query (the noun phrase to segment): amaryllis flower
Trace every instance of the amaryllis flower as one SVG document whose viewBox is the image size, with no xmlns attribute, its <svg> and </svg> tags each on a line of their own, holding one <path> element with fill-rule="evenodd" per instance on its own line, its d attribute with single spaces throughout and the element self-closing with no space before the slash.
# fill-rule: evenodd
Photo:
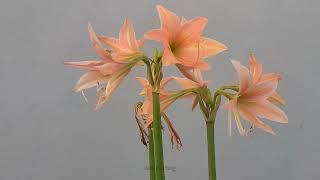
<svg viewBox="0 0 320 180">
<path fill-rule="evenodd" d="M 251 123 L 252 125 L 265 131 L 269 133 L 274 134 L 274 133 L 271 127 L 263 122 L 258 118 L 265 118 L 276 122 L 283 123 L 288 123 L 288 119 L 286 115 L 283 111 L 273 104 L 268 100 L 272 95 L 276 91 L 278 83 L 278 74 L 269 74 L 267 79 L 262 78 L 258 78 L 256 74 L 260 74 L 260 70 L 256 72 L 254 71 L 252 76 L 248 69 L 237 61 L 231 61 L 234 67 L 238 73 L 240 82 L 239 88 L 239 92 L 231 98 L 226 107 L 233 111 L 238 128 L 241 135 L 245 135 L 245 130 L 241 124 L 239 116 Z"/>
<path fill-rule="evenodd" d="M 73 91 L 77 92 L 99 85 L 103 87 L 98 89 L 98 101 L 96 105 L 96 110 L 100 108 L 107 102 L 114 91 L 119 85 L 123 79 L 127 76 L 133 66 L 134 67 L 141 59 L 141 53 L 139 53 L 137 48 L 131 51 L 131 54 L 126 54 L 126 59 L 114 59 L 113 55 L 114 51 L 104 48 L 100 39 L 105 39 L 103 38 L 99 38 L 94 31 L 90 23 L 89 22 L 88 27 L 89 35 L 92 45 L 95 49 L 98 56 L 99 56 L 100 60 L 92 60 L 76 62 L 66 62 L 63 64 L 87 70 L 89 71 L 83 75 L 77 83 Z M 131 24 L 126 20 L 121 30 L 121 34 L 126 34 L 126 36 L 121 36 L 121 41 L 133 42 L 138 42 L 135 38 L 134 32 Z M 114 52 L 118 53 L 119 53 L 120 49 L 119 50 Z M 140 56 L 137 55 L 140 54 Z"/>
<path fill-rule="evenodd" d="M 167 66 L 172 65 L 177 65 L 181 68 L 189 68 L 208 69 L 209 67 L 208 63 L 203 60 L 210 56 L 215 55 L 225 50 L 226 48 L 224 45 L 212 39 L 206 37 L 202 37 L 201 35 L 207 23 L 207 18 L 201 17 L 196 18 L 189 20 L 185 20 L 184 18 L 180 18 L 174 13 L 168 10 L 162 6 L 158 4 L 157 9 L 159 14 L 161 25 L 160 29 L 155 29 L 145 33 L 145 38 L 152 40 L 159 41 L 163 43 L 164 49 L 162 60 L 163 60 L 163 65 Z"/>
<path fill-rule="evenodd" d="M 143 86 L 143 91 L 139 94 L 147 97 L 143 103 L 138 103 L 138 105 L 135 109 L 136 113 L 136 118 L 142 120 L 142 122 L 137 121 L 139 128 L 141 137 L 141 141 L 145 144 L 143 139 L 145 139 L 143 134 L 145 129 L 150 126 L 150 125 L 153 121 L 153 116 L 152 91 L 152 87 L 149 82 L 145 79 L 137 76 L 136 80 Z M 181 140 L 171 121 L 165 113 L 164 111 L 174 102 L 172 101 L 168 101 L 165 103 L 161 103 L 160 109 L 160 113 L 168 128 L 171 136 L 171 141 L 172 145 L 176 144 L 178 150 L 182 145 Z M 165 85 L 174 79 L 171 77 L 167 77 L 169 78 L 163 78 L 160 83 L 159 92 L 159 96 L 160 102 L 161 102 L 165 99 L 171 95 L 171 94 L 172 93 L 165 89 Z"/>
</svg>

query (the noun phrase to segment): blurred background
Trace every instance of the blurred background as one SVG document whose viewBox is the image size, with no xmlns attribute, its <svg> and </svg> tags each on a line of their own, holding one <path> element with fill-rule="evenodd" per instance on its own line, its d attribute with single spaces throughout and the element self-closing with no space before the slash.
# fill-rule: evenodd
<svg viewBox="0 0 320 180">
<path fill-rule="evenodd" d="M 133 77 L 145 75 L 143 68 L 136 68 L 130 76 L 126 78 L 109 102 L 102 110 L 94 113 L 95 95 L 94 88 L 85 92 L 90 102 L 86 103 L 81 95 L 72 92 L 73 87 L 83 71 L 63 66 L 64 60 L 81 60 L 97 58 L 90 44 L 87 31 L 87 22 L 91 21 L 97 33 L 116 37 L 126 15 L 133 21 L 137 37 L 141 37 L 148 29 L 160 27 L 155 5 L 159 3 L 187 19 L 198 16 L 208 17 L 209 22 L 203 34 L 221 42 L 228 46 L 228 51 L 209 59 L 213 66 L 212 70 L 204 74 L 205 78 L 212 80 L 212 89 L 220 85 L 232 82 L 237 83 L 237 76 L 229 61 L 231 57 L 247 65 L 249 52 L 253 50 L 267 72 L 281 72 L 284 76 L 278 91 L 288 100 L 288 105 L 283 108 L 289 118 L 289 125 L 283 125 L 265 121 L 273 126 L 277 136 L 272 136 L 257 129 L 251 137 L 240 137 L 235 127 L 232 136 L 228 136 L 227 121 L 227 112 L 222 109 L 218 114 L 216 126 L 216 152 L 218 180 L 281 180 L 319 179 L 320 175 L 319 113 L 320 88 L 318 76 L 319 72 L 320 23 L 319 18 L 320 1 L 314 0 L 243 0 L 239 1 L 225 0 L 165 0 L 161 1 L 149 0 L 126 1 L 122 0 L 31 0 L 27 1 L 13 0 L 0 0 L 0 7 L 0 180 L 55 180 L 148 179 L 148 171 L 144 169 L 148 164 L 148 154 L 146 148 L 140 143 L 134 117 L 133 104 L 144 99 L 138 96 L 141 88 Z M 198 110 L 191 112 L 191 102 L 182 100 L 173 105 L 167 112 L 182 137 L 183 149 L 179 152 L 171 148 L 170 140 L 167 131 L 164 136 L 165 152 L 165 161 L 167 168 L 167 179 L 207 179 L 207 170 L 205 125 Z M 144 50 L 150 54 L 153 47 L 160 47 L 159 43 L 147 42 Z M 180 75 L 174 68 L 168 68 L 165 74 Z"/>
</svg>

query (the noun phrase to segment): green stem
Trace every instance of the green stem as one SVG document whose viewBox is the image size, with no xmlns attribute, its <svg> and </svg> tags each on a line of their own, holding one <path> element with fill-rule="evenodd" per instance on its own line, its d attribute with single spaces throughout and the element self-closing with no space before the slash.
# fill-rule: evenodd
<svg viewBox="0 0 320 180">
<path fill-rule="evenodd" d="M 156 180 L 155 173 L 155 168 L 154 151 L 154 147 L 153 132 L 152 127 L 150 127 L 148 128 L 149 142 L 148 141 L 149 149 L 149 164 L 150 176 L 150 180 Z"/>
<path fill-rule="evenodd" d="M 216 173 L 215 156 L 215 149 L 214 132 L 214 121 L 207 121 L 206 123 L 207 131 L 207 135 L 208 153 L 208 170 L 209 180 L 216 180 Z"/>
<path fill-rule="evenodd" d="M 155 92 L 153 92 L 153 124 L 154 132 L 153 130 L 154 138 L 154 150 L 155 154 L 156 174 L 156 180 L 165 180 L 164 168 L 163 151 L 162 138 L 162 134 L 161 119 L 160 108 L 159 93 Z"/>
</svg>

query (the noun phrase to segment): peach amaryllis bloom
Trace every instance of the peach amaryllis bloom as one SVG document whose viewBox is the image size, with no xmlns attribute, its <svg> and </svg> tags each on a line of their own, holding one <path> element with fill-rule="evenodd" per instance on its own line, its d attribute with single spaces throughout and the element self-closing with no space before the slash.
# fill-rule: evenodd
<svg viewBox="0 0 320 180">
<path fill-rule="evenodd" d="M 152 93 L 152 87 L 149 82 L 145 79 L 140 77 L 135 78 L 143 87 L 143 89 L 140 94 L 146 96 L 146 97 L 145 101 L 137 106 L 136 107 L 136 118 L 138 119 L 142 119 L 142 122 L 137 122 L 140 130 L 140 132 L 144 132 L 145 129 L 150 126 L 150 125 L 153 121 L 153 114 Z M 163 78 L 160 83 L 159 92 L 159 97 L 161 105 L 160 108 L 161 115 L 163 119 L 168 127 L 171 137 L 171 141 L 172 145 L 176 144 L 178 151 L 182 146 L 181 140 L 171 121 L 165 113 L 164 111 L 174 102 L 172 101 L 168 101 L 165 103 L 161 103 L 162 101 L 171 95 L 171 94 L 172 93 L 165 89 L 165 85 L 169 83 L 169 82 L 174 79 L 171 77 L 167 77 L 169 78 Z"/>
<path fill-rule="evenodd" d="M 137 56 L 137 52 L 131 56 L 128 55 L 126 61 L 115 60 L 112 56 L 112 51 L 109 50 L 103 47 L 102 43 L 94 31 L 90 23 L 89 22 L 88 28 L 90 40 L 100 60 L 92 60 L 76 62 L 66 62 L 63 64 L 70 66 L 88 70 L 88 72 L 84 74 L 76 84 L 73 91 L 77 92 L 99 85 L 104 86 L 98 90 L 98 101 L 96 105 L 96 110 L 100 108 L 107 102 L 114 91 L 130 71 L 132 67 L 136 65 L 141 59 Z M 135 38 L 134 33 L 121 38 L 124 40 L 123 41 L 127 40 L 128 42 L 133 40 Z M 124 27 L 128 26 L 127 19 L 124 26 Z M 128 32 L 132 32 L 133 28 L 129 28 Z M 123 27 L 121 31 L 125 31 Z"/>
<path fill-rule="evenodd" d="M 234 112 L 234 115 L 238 129 L 241 135 L 245 135 L 246 133 L 240 121 L 239 115 L 244 119 L 251 123 L 252 125 L 261 129 L 269 133 L 274 134 L 274 133 L 271 127 L 260 120 L 259 118 L 264 118 L 280 123 L 288 123 L 288 119 L 285 113 L 280 109 L 269 101 L 268 98 L 274 93 L 277 88 L 278 83 L 278 79 L 277 74 L 275 74 L 266 79 L 255 80 L 255 75 L 251 76 L 249 70 L 244 66 L 240 64 L 240 62 L 232 60 L 231 61 L 239 76 L 240 83 L 239 88 L 239 92 L 231 98 L 229 102 L 226 105 L 226 107 Z M 228 117 L 231 118 L 231 116 Z"/>
<path fill-rule="evenodd" d="M 174 65 L 178 65 L 179 69 L 184 68 L 188 68 L 209 69 L 209 64 L 203 60 L 206 58 L 215 55 L 227 49 L 223 44 L 222 44 L 212 39 L 206 37 L 202 37 L 201 35 L 207 23 L 207 18 L 201 17 L 196 18 L 189 20 L 185 20 L 184 18 L 180 18 L 174 13 L 168 10 L 162 6 L 158 4 L 157 8 L 160 19 L 161 25 L 160 29 L 154 29 L 146 33 L 145 34 L 145 38 L 148 39 L 162 42 L 164 47 L 163 55 L 162 59 L 165 66 Z"/>
<path fill-rule="evenodd" d="M 262 64 L 259 63 L 253 53 L 250 53 L 250 57 L 249 59 L 250 63 L 250 67 L 249 69 L 251 74 L 253 78 L 253 83 L 255 83 L 263 81 L 274 78 L 281 80 L 282 78 L 280 74 L 276 73 L 269 73 L 263 74 Z M 281 105 L 285 105 L 286 104 L 286 100 L 284 100 L 284 98 L 275 91 L 268 99 L 271 102 L 275 104 Z"/>
</svg>

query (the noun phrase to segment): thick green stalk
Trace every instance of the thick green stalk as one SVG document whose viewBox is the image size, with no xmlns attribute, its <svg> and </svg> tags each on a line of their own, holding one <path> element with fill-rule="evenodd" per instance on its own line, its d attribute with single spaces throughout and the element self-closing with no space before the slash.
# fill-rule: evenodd
<svg viewBox="0 0 320 180">
<path fill-rule="evenodd" d="M 148 130 L 149 140 L 148 144 L 149 150 L 149 166 L 150 176 L 150 180 L 156 180 L 155 171 L 155 166 L 154 151 L 154 147 L 153 132 L 152 127 L 149 127 Z"/>
<path fill-rule="evenodd" d="M 154 144 L 155 159 L 156 171 L 156 180 L 165 180 L 164 167 L 163 152 L 162 137 L 162 133 L 160 108 L 159 93 L 155 92 L 153 92 L 153 124 Z"/>
<path fill-rule="evenodd" d="M 214 131 L 214 121 L 207 121 L 206 124 L 207 131 L 207 135 L 208 153 L 208 170 L 209 180 L 216 180 L 216 173 L 215 156 L 215 150 Z"/>
</svg>

